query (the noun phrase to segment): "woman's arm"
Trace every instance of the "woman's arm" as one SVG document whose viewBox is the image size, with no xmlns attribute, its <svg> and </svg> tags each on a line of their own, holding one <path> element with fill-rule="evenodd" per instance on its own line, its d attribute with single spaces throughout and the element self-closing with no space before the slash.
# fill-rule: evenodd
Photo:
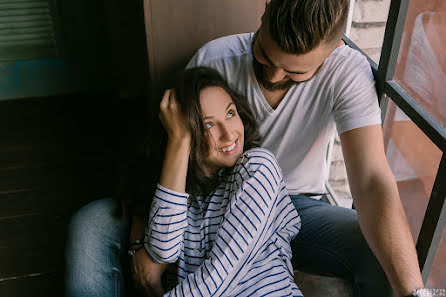
<svg viewBox="0 0 446 297">
<path fill-rule="evenodd" d="M 237 175 L 232 192 L 236 194 L 232 197 L 209 256 L 195 272 L 190 274 L 170 292 L 168 292 L 169 296 L 219 296 L 226 292 L 230 292 L 242 279 L 251 268 L 252 264 L 255 260 L 255 256 L 274 232 L 274 228 L 270 228 L 273 224 L 286 222 L 298 229 L 298 216 L 292 204 L 285 205 L 282 211 L 276 213 L 277 201 L 287 195 L 283 189 L 282 176 L 275 159 L 271 155 L 256 151 L 250 159 L 246 157 L 237 167 Z"/>
<path fill-rule="evenodd" d="M 144 249 L 140 249 L 131 257 L 131 273 L 134 281 L 135 289 L 144 295 L 153 296 L 162 296 L 164 292 L 161 282 L 161 276 L 167 267 L 167 264 L 159 264 L 155 263 Z M 145 219 L 137 216 L 132 217 L 131 225 L 130 242 L 134 242 L 144 237 Z"/>
<path fill-rule="evenodd" d="M 146 247 L 149 254 L 156 263 L 174 263 L 178 258 L 183 247 L 184 233 L 187 227 L 187 203 L 188 195 L 170 190 L 158 184 L 153 200 L 146 232 L 146 236 L 145 241 L 147 242 Z"/>
<path fill-rule="evenodd" d="M 191 133 L 187 122 L 183 115 L 180 114 L 173 90 L 166 90 L 160 105 L 160 119 L 168 135 L 168 140 L 162 169 L 160 179 L 160 185 L 171 190 L 178 192 L 185 192 L 186 178 L 190 151 Z"/>
<path fill-rule="evenodd" d="M 168 135 L 168 140 L 159 184 L 157 187 L 152 203 L 145 239 L 148 243 L 146 245 L 147 250 L 155 262 L 162 263 L 171 263 L 176 261 L 182 246 L 183 236 L 184 231 L 187 224 L 187 201 L 188 195 L 184 193 L 186 181 L 188 163 L 190 151 L 190 133 L 187 121 L 179 111 L 173 91 L 167 89 L 160 104 L 160 114 L 159 116 Z"/>
</svg>

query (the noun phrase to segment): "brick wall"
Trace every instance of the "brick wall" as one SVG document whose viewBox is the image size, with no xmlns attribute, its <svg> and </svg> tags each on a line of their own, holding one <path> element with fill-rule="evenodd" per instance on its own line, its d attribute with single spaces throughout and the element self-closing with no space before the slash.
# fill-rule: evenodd
<svg viewBox="0 0 446 297">
<path fill-rule="evenodd" d="M 382 44 L 388 13 L 390 2 L 390 0 L 356 0 L 354 5 L 353 16 L 351 27 L 350 38 L 367 54 L 376 62 L 378 63 L 381 50 Z"/>
</svg>

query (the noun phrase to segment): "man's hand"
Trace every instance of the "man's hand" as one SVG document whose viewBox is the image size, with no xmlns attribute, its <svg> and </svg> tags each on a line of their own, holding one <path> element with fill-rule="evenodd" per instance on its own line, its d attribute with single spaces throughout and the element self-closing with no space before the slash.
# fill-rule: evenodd
<svg viewBox="0 0 446 297">
<path fill-rule="evenodd" d="M 154 296 L 158 297 L 163 295 L 165 293 L 161 283 L 161 277 L 168 264 L 158 264 L 153 261 L 143 247 L 136 252 L 131 258 L 131 272 L 135 287 L 138 292 L 142 293 L 143 296 Z"/>
</svg>

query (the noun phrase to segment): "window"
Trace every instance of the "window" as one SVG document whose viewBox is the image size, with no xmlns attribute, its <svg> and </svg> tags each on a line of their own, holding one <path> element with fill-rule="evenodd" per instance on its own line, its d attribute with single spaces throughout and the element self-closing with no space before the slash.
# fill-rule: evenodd
<svg viewBox="0 0 446 297">
<path fill-rule="evenodd" d="M 446 243 L 444 238 L 444 228 L 446 220 L 446 159 L 444 153 L 446 149 L 446 96 L 444 90 L 446 83 L 446 2 L 441 0 L 410 0 L 391 0 L 379 65 L 370 60 L 375 75 L 384 121 L 383 127 L 387 157 L 397 181 L 403 203 L 417 248 L 423 279 L 427 287 L 446 288 Z M 347 40 L 350 45 L 356 47 L 351 41 Z"/>
<path fill-rule="evenodd" d="M 57 0 L 8 0 L 0 2 L 0 100 L 58 95 L 75 92 L 105 90 L 110 90 L 109 77 L 110 53 L 108 40 L 107 21 L 105 10 L 106 3 L 84 0 L 61 1 Z"/>
<path fill-rule="evenodd" d="M 55 36 L 55 19 L 52 12 L 53 10 L 49 1 L 45 0 L 30 0 L 26 1 L 20 0 L 3 1 L 0 5 L 0 62 L 8 61 L 54 57 L 57 51 Z"/>
</svg>

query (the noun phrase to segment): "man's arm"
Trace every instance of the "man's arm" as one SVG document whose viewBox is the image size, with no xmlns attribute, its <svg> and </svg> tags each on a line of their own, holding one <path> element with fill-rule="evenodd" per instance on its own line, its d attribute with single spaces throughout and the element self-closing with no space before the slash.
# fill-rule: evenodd
<svg viewBox="0 0 446 297">
<path fill-rule="evenodd" d="M 395 180 L 387 161 L 384 150 L 381 125 L 373 125 L 348 131 L 340 135 L 341 142 L 351 190 L 358 216 L 359 223 L 363 234 L 371 249 L 382 266 L 397 297 L 409 295 L 414 289 L 423 287 L 417 256 L 413 240 L 401 202 Z"/>
</svg>

